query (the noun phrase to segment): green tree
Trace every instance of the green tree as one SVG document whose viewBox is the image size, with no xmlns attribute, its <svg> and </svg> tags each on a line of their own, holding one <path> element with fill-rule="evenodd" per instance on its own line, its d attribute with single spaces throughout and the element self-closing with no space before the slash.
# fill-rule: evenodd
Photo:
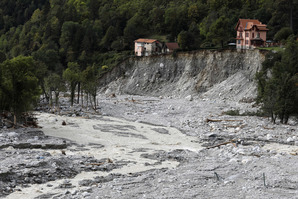
<svg viewBox="0 0 298 199">
<path fill-rule="evenodd" d="M 98 86 L 99 74 L 99 68 L 95 65 L 91 66 L 89 66 L 83 71 L 82 76 L 83 88 L 88 95 L 90 94 L 92 96 L 91 105 L 93 100 L 93 109 L 96 110 L 96 104 L 97 106 L 96 98 L 99 85 Z"/>
<path fill-rule="evenodd" d="M 81 43 L 83 35 L 83 33 L 81 25 L 79 23 L 71 21 L 66 21 L 68 22 L 64 22 L 64 23 L 61 30 L 61 36 L 59 41 L 61 46 L 60 51 L 66 58 L 68 62 L 72 62 L 76 61 L 76 57 L 78 57 L 80 53 Z"/>
<path fill-rule="evenodd" d="M 6 59 L 6 54 L 2 51 L 0 51 L 0 63 L 4 62 Z"/>
<path fill-rule="evenodd" d="M 81 79 L 80 72 L 80 68 L 78 63 L 74 62 L 70 62 L 68 63 L 68 67 L 63 73 L 63 79 L 67 82 L 70 89 L 71 95 L 71 106 L 73 106 L 75 94 L 76 85 L 77 86 Z"/>
<path fill-rule="evenodd" d="M 275 34 L 274 39 L 274 40 L 279 41 L 285 43 L 285 42 L 290 35 L 294 33 L 293 32 L 291 28 L 287 27 L 284 27 L 281 29 Z"/>
<path fill-rule="evenodd" d="M 266 56 L 266 59 L 262 66 L 262 70 L 258 73 L 256 77 L 258 81 L 258 86 L 259 90 L 258 94 L 259 100 L 263 104 L 262 109 L 266 112 L 271 116 L 273 122 L 275 122 L 276 118 L 279 117 L 282 123 L 287 123 L 290 116 L 293 115 L 298 114 L 298 110 L 297 106 L 298 102 L 298 60 L 297 56 L 298 50 L 298 42 L 294 40 L 294 37 L 290 37 L 287 42 L 285 51 L 280 54 L 282 55 L 270 53 L 270 54 Z"/>
<path fill-rule="evenodd" d="M 38 83 L 38 79 L 36 76 L 36 66 L 32 57 L 20 56 L 12 59 L 7 60 L 0 65 L 1 79 L 0 87 L 1 93 L 2 109 L 5 109 L 14 113 L 14 124 L 18 123 L 17 122 L 17 118 L 24 112 L 31 110 L 32 106 L 36 101 L 39 97 L 40 93 L 40 89 Z"/>
<path fill-rule="evenodd" d="M 102 39 L 100 45 L 103 49 L 110 50 L 111 50 L 111 45 L 112 43 L 118 35 L 116 28 L 114 26 L 110 26 L 107 31 L 105 35 Z"/>
<path fill-rule="evenodd" d="M 207 34 L 207 38 L 211 40 L 215 44 L 220 43 L 222 48 L 224 47 L 224 42 L 230 40 L 229 28 L 230 24 L 228 19 L 224 16 L 222 16 L 219 18 L 211 25 L 209 33 Z"/>
<path fill-rule="evenodd" d="M 52 92 L 54 92 L 55 98 L 55 103 L 56 109 L 60 110 L 59 109 L 59 96 L 60 92 L 62 92 L 66 90 L 65 83 L 61 76 L 55 73 L 50 74 L 46 79 L 45 77 L 45 86 L 47 91 L 48 91 L 50 98 L 50 105 L 52 102 Z"/>
<path fill-rule="evenodd" d="M 186 31 L 181 31 L 178 36 L 178 43 L 180 48 L 184 50 L 191 50 L 193 47 L 194 42 L 194 38 L 192 34 Z"/>
</svg>

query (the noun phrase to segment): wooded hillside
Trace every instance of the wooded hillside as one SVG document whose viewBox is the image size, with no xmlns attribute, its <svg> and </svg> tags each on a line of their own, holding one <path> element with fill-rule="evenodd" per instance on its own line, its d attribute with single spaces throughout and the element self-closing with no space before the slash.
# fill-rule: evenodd
<svg viewBox="0 0 298 199">
<path fill-rule="evenodd" d="M 110 57 L 114 58 L 114 53 L 105 53 L 109 51 L 119 52 L 132 49 L 134 40 L 140 37 L 149 37 L 169 41 L 176 41 L 180 32 L 185 37 L 189 50 L 219 44 L 221 39 L 226 43 L 234 41 L 235 33 L 234 28 L 239 18 L 255 18 L 268 25 L 269 31 L 268 38 L 273 39 L 274 35 L 283 27 L 291 27 L 297 35 L 298 0 L 292 0 L 186 0 L 116 0 L 112 1 L 108 0 L 2 0 L 0 4 L 0 50 L 4 52 L 9 59 L 21 55 L 33 55 L 34 59 L 44 63 L 50 71 L 60 72 L 66 67 L 68 62 L 78 62 L 82 68 L 86 68 L 88 64 L 111 65 Z M 219 29 L 223 29 L 225 34 L 219 35 L 214 33 Z"/>
<path fill-rule="evenodd" d="M 30 65 L 34 65 L 39 69 L 33 73 L 37 78 L 44 94 L 50 99 L 53 91 L 58 97 L 60 91 L 64 90 L 66 81 L 72 96 L 72 104 L 75 88 L 82 88 L 92 96 L 96 95 L 96 80 L 102 74 L 129 56 L 133 54 L 133 41 L 141 37 L 157 39 L 164 42 L 183 41 L 183 50 L 192 50 L 201 48 L 216 47 L 229 42 L 235 42 L 236 33 L 234 29 L 239 18 L 255 18 L 268 25 L 269 30 L 267 38 L 281 40 L 293 33 L 297 36 L 298 28 L 298 0 L 14 0 L 0 0 L 0 64 L 3 72 L 8 63 L 17 64 L 16 60 L 22 60 L 30 56 Z M 0 92 L 0 97 L 2 101 L 6 99 Z M 3 103 L 1 110 L 8 105 Z"/>
</svg>

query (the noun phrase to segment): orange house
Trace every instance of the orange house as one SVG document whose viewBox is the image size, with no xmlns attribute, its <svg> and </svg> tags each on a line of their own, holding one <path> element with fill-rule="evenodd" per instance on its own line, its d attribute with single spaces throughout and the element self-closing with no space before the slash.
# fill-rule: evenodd
<svg viewBox="0 0 298 199">
<path fill-rule="evenodd" d="M 268 30 L 266 25 L 261 23 L 259 20 L 253 19 L 239 19 L 239 20 L 235 28 L 237 32 L 236 43 L 236 48 L 239 49 L 251 49 L 262 46 L 265 46 L 266 42 L 266 35 Z"/>
</svg>

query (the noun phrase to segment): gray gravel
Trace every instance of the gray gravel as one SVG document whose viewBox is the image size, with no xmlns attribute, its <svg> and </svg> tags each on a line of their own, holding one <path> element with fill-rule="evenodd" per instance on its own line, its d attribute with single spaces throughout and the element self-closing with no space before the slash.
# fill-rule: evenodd
<svg viewBox="0 0 298 199">
<path fill-rule="evenodd" d="M 238 109 L 242 112 L 256 110 L 253 104 L 206 99 L 197 97 L 178 99 L 167 97 L 121 96 L 113 97 L 99 96 L 98 112 L 87 111 L 77 106 L 72 113 L 66 108 L 60 112 L 64 115 L 72 115 L 76 111 L 76 117 L 88 115 L 89 118 L 105 118 L 102 116 L 111 116 L 153 125 L 152 129 L 162 135 L 167 135 L 167 130 L 162 126 L 170 126 L 178 129 L 206 148 L 196 152 L 185 150 L 176 150 L 169 152 L 157 151 L 153 154 L 147 153 L 146 149 L 135 149 L 142 153 L 142 157 L 156 160 L 156 164 L 169 160 L 179 161 L 179 166 L 173 169 L 154 169 L 138 173 L 132 172 L 126 175 L 113 173 L 113 170 L 129 163 L 124 160 L 98 166 L 90 165 L 90 163 L 96 163 L 109 162 L 105 159 L 99 160 L 90 157 L 61 155 L 53 156 L 47 152 L 52 147 L 58 149 L 87 150 L 84 146 L 80 146 L 67 140 L 46 136 L 39 130 L 26 129 L 20 130 L 2 130 L 0 136 L 1 141 L 0 192 L 2 197 L 21 188 L 37 183 L 46 183 L 60 191 L 56 193 L 42 193 L 38 198 L 198 198 L 297 198 L 298 192 L 298 158 L 297 120 L 293 117 L 288 125 L 278 124 L 273 124 L 266 118 L 251 116 L 227 116 L 222 113 L 232 109 Z M 110 174 L 106 176 L 96 176 L 79 182 L 80 188 L 74 188 L 73 184 L 68 179 L 83 171 L 95 171 L 105 171 Z M 51 184 L 52 180 L 66 178 L 64 182 L 58 185 Z M 97 128 L 113 133 L 109 128 L 102 126 L 97 126 Z M 90 145 L 94 147 L 105 148 L 96 144 Z M 124 128 L 134 128 L 132 125 Z M 114 126 L 119 130 L 120 126 Z"/>
</svg>

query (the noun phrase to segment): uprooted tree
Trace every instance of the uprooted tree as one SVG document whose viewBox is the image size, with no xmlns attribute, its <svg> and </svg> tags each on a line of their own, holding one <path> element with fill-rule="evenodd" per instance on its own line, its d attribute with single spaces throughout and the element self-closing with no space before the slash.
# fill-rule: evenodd
<svg viewBox="0 0 298 199">
<path fill-rule="evenodd" d="M 262 109 L 271 116 L 272 122 L 276 123 L 275 122 L 278 117 L 282 123 L 287 123 L 290 116 L 298 114 L 298 56 L 297 58 L 298 50 L 298 42 L 294 40 L 294 37 L 290 37 L 287 41 L 286 48 L 283 52 L 275 53 L 271 52 L 266 55 L 266 60 L 263 62 L 261 71 L 257 73 L 256 77 L 258 82 L 258 99 L 262 105 Z"/>
<path fill-rule="evenodd" d="M 0 66 L 0 108 L 2 112 L 5 111 L 12 112 L 14 116 L 14 124 L 17 125 L 17 118 L 24 112 L 31 110 L 39 97 L 41 92 L 36 75 L 36 66 L 34 61 L 32 57 L 19 56 L 12 59 L 4 61 Z"/>
</svg>

